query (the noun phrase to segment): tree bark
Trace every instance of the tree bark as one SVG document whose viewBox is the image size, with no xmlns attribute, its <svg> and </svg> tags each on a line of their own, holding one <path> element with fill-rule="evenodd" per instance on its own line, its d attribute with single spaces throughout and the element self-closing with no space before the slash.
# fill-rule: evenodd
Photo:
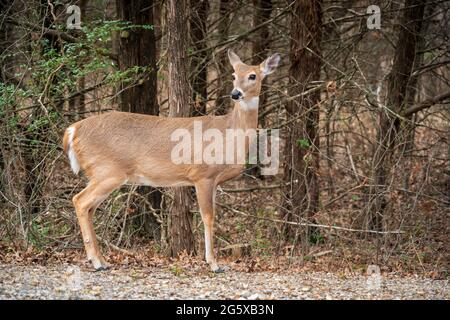
<svg viewBox="0 0 450 320">
<path fill-rule="evenodd" d="M 416 124 L 415 126 L 416 114 L 408 114 L 410 107 L 415 105 L 419 95 L 420 87 L 419 79 L 420 75 L 416 74 L 417 75 L 411 75 L 408 85 L 406 95 L 406 104 L 408 109 L 403 112 L 404 116 L 407 121 L 404 121 L 404 129 L 401 136 L 403 148 L 402 148 L 400 156 L 402 156 L 401 170 L 403 174 L 403 187 L 405 190 L 409 190 L 412 167 L 412 155 L 415 145 L 415 132 Z M 426 48 L 425 38 L 424 35 L 427 34 L 430 21 L 429 19 L 422 22 L 421 30 L 421 34 L 418 35 L 416 46 L 416 54 L 412 68 L 415 70 L 423 66 L 424 58 L 424 52 Z M 435 8 L 432 6 L 425 6 L 424 11 L 424 17 L 432 15 Z"/>
<path fill-rule="evenodd" d="M 367 218 L 367 227 L 374 230 L 382 230 L 382 219 L 388 204 L 388 200 L 387 196 L 390 177 L 392 154 L 398 141 L 397 141 L 400 125 L 400 119 L 393 114 L 403 114 L 406 108 L 407 101 L 406 97 L 408 85 L 413 68 L 419 36 L 421 32 L 425 1 L 423 0 L 405 0 L 405 6 L 396 47 L 392 69 L 388 77 L 388 86 L 387 99 L 385 105 L 390 111 L 384 109 L 380 111 L 377 138 L 378 147 L 375 151 L 373 159 L 372 187 L 370 189 L 370 197 Z"/>
<path fill-rule="evenodd" d="M 193 91 L 193 99 L 194 105 L 193 116 L 206 115 L 207 95 L 207 51 L 205 50 L 207 46 L 206 40 L 207 30 L 207 20 L 209 9 L 209 0 L 190 0 L 191 13 L 190 18 L 190 30 L 192 46 L 194 51 L 197 51 L 201 52 L 191 58 L 192 85 Z"/>
<path fill-rule="evenodd" d="M 12 79 L 13 72 L 12 70 L 14 65 L 11 57 L 3 53 L 9 53 L 7 49 L 10 47 L 13 41 L 13 26 L 7 22 L 11 15 L 14 9 L 13 5 L 14 1 L 10 0 L 4 0 L 0 2 L 0 16 L 2 21 L 0 21 L 0 53 L 1 51 L 0 60 L 0 80 L 4 83 L 10 82 Z"/>
<path fill-rule="evenodd" d="M 156 96 L 157 90 L 157 80 L 156 51 L 154 31 L 152 30 L 140 28 L 134 28 L 128 32 L 123 32 L 119 35 L 118 60 L 120 70 L 126 70 L 135 66 L 147 66 L 151 68 L 147 78 L 142 79 L 138 84 L 127 89 L 127 85 L 123 85 L 123 90 L 120 95 L 121 107 L 123 111 L 155 115 L 159 115 L 159 109 Z M 119 19 L 123 21 L 128 21 L 134 25 L 153 25 L 153 0 L 139 0 L 123 1 L 117 0 L 116 2 Z"/>
<path fill-rule="evenodd" d="M 229 108 L 230 102 L 229 95 L 232 89 L 231 86 L 231 70 L 225 49 L 220 55 L 218 59 L 218 75 L 217 73 L 218 81 L 218 86 L 216 104 L 214 113 L 217 115 L 223 115 L 227 113 Z M 218 29 L 219 35 L 219 42 L 222 42 L 228 39 L 229 30 L 230 24 L 230 13 L 229 15 L 231 1 L 227 0 L 220 0 L 219 9 L 219 14 L 221 18 Z"/>
<path fill-rule="evenodd" d="M 150 71 L 136 84 L 123 84 L 120 96 L 120 107 L 122 111 L 154 115 L 159 115 L 159 108 L 157 100 L 157 77 L 156 50 L 154 30 L 137 27 L 126 32 L 122 32 L 118 37 L 118 64 L 120 70 L 126 70 L 135 66 L 149 67 Z M 116 5 L 118 16 L 121 21 L 128 21 L 134 25 L 153 25 L 153 0 L 135 0 L 127 1 L 117 0 Z M 159 214 L 161 207 L 161 192 L 156 188 L 140 186 L 137 190 L 138 193 L 146 198 L 153 208 L 148 208 L 144 205 L 137 211 L 145 210 L 146 214 L 138 215 L 142 221 L 145 231 L 156 237 L 158 228 L 154 215 L 149 211 L 154 210 Z"/>
<path fill-rule="evenodd" d="M 285 151 L 285 181 L 290 184 L 285 190 L 285 195 L 282 204 L 285 220 L 292 220 L 301 221 L 307 220 L 312 221 L 315 213 L 318 209 L 319 197 L 318 181 L 319 157 L 319 138 L 318 134 L 319 124 L 319 110 L 320 92 L 315 92 L 290 101 L 286 106 L 288 118 L 297 118 L 302 115 L 301 120 L 291 123 L 288 128 L 287 139 Z M 311 81 L 316 81 L 320 79 L 321 61 L 320 56 L 321 52 L 320 45 L 321 39 L 322 1 L 299 0 L 292 7 L 290 58 L 291 64 L 289 72 L 289 96 L 295 96 L 305 91 Z M 304 227 L 301 238 L 303 250 L 307 249 L 311 228 Z M 291 227 L 286 227 L 285 235 L 296 240 L 299 234 Z"/>
<path fill-rule="evenodd" d="M 255 65 L 260 63 L 269 56 L 269 47 L 271 40 L 270 38 L 269 25 L 265 25 L 265 26 L 256 31 L 253 38 L 252 47 L 253 56 L 252 63 Z M 261 24 L 270 19 L 271 14 L 273 5 L 272 4 L 272 0 L 253 0 L 254 11 L 253 22 L 253 28 Z M 261 99 L 260 104 L 261 106 Z"/>
<path fill-rule="evenodd" d="M 169 91 L 169 115 L 172 117 L 189 117 L 191 113 L 189 100 L 191 95 L 188 79 L 188 73 L 187 40 L 186 27 L 188 22 L 186 12 L 186 0 L 168 0 L 168 39 Z M 178 187 L 174 189 L 174 197 L 169 215 L 170 220 L 169 241 L 169 254 L 173 257 L 177 256 L 184 251 L 189 254 L 195 253 L 195 244 L 192 230 L 193 218 L 190 209 L 191 202 L 190 188 L 182 187 Z"/>
<path fill-rule="evenodd" d="M 83 76 L 78 79 L 76 86 L 76 91 L 81 93 L 72 98 L 68 100 L 69 107 L 69 111 L 73 111 L 73 112 L 78 115 L 74 117 L 73 121 L 78 121 L 84 118 L 84 111 L 86 110 L 85 105 L 85 96 L 83 92 L 85 85 L 85 77 Z M 88 0 L 82 0 L 78 2 L 80 9 L 81 19 L 86 19 L 85 14 L 86 16 L 86 9 Z M 70 31 L 79 37 L 81 34 L 80 30 L 75 29 Z M 82 60 L 77 63 L 81 65 L 86 62 Z"/>
<path fill-rule="evenodd" d="M 8 56 L 3 54 L 7 52 L 7 48 L 11 45 L 11 34 L 13 30 L 12 26 L 6 23 L 6 18 L 11 15 L 12 7 L 12 0 L 6 0 L 4 1 L 0 1 L 0 17 L 3 21 L 0 22 L 0 52 L 2 53 L 0 57 L 0 82 L 5 86 L 9 84 L 10 80 L 10 76 L 12 73 L 10 70 L 12 62 Z M 9 177 L 10 171 L 6 163 L 8 157 L 11 152 L 9 150 L 9 136 L 5 125 L 6 121 L 5 115 L 9 110 L 6 109 L 2 110 L 2 117 L 0 117 L 0 192 L 4 195 L 10 196 L 12 193 L 7 185 L 12 184 L 12 178 Z M 7 203 L 4 197 L 0 197 L 0 208 L 3 208 L 3 204 Z"/>
<path fill-rule="evenodd" d="M 162 32 L 162 8 L 163 6 L 162 1 L 154 1 L 153 13 L 154 29 L 154 34 L 156 42 L 156 52 L 155 56 L 157 61 L 160 57 L 161 44 Z"/>
<path fill-rule="evenodd" d="M 269 26 L 267 25 L 257 31 L 254 36 L 252 44 L 252 64 L 257 65 L 264 61 L 270 54 L 269 50 L 270 38 Z M 253 22 L 253 27 L 255 27 L 270 19 L 272 8 L 272 0 L 253 0 L 254 11 Z M 259 109 L 263 114 L 265 107 L 265 102 L 267 98 L 267 91 L 264 87 L 268 78 L 264 79 L 262 84 L 263 88 L 259 98 Z M 247 171 L 247 173 L 262 180 L 264 176 L 261 173 L 261 167 L 257 164 Z M 265 128 L 265 117 L 259 118 L 260 127 Z"/>
</svg>

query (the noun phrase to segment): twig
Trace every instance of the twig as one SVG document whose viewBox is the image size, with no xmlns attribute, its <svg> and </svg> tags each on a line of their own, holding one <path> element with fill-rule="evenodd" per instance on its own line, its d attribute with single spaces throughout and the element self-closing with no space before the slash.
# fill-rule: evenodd
<svg viewBox="0 0 450 320">
<path fill-rule="evenodd" d="M 117 251 L 130 255 L 135 255 L 132 252 L 125 249 L 119 247 L 111 243 L 110 243 L 105 239 L 104 239 L 97 235 L 97 239 L 102 242 L 107 246 Z"/>
<path fill-rule="evenodd" d="M 317 253 L 311 254 L 310 255 L 310 256 L 315 258 L 328 254 L 333 252 L 333 250 L 325 250 L 327 251 L 322 251 Z"/>
<path fill-rule="evenodd" d="M 350 148 L 348 144 L 345 145 L 347 154 L 348 155 L 352 170 L 353 170 L 356 179 L 359 183 L 359 175 L 356 169 L 353 159 L 352 154 Z"/>
<path fill-rule="evenodd" d="M 302 223 L 298 222 L 286 221 L 278 219 L 274 219 L 261 217 L 249 214 L 239 210 L 233 208 L 223 203 L 215 202 L 220 206 L 225 208 L 235 213 L 259 219 L 264 220 L 292 225 L 301 226 L 307 226 L 319 228 L 323 228 L 337 230 L 353 232 L 369 233 L 376 234 L 401 234 L 406 233 L 402 230 L 386 231 L 378 231 L 372 230 L 356 229 L 343 227 L 326 225 L 310 223 Z"/>
<path fill-rule="evenodd" d="M 257 186 L 244 188 L 234 189 L 220 189 L 221 191 L 226 192 L 234 193 L 239 192 L 249 192 L 257 190 L 265 190 L 276 189 L 284 187 L 289 185 L 290 183 L 288 182 L 280 184 L 265 186 Z"/>
<path fill-rule="evenodd" d="M 449 91 L 442 94 L 432 98 L 428 99 L 417 105 L 413 106 L 405 111 L 403 115 L 405 117 L 407 117 L 422 110 L 430 107 L 443 101 L 448 98 L 450 98 L 450 91 Z"/>
</svg>

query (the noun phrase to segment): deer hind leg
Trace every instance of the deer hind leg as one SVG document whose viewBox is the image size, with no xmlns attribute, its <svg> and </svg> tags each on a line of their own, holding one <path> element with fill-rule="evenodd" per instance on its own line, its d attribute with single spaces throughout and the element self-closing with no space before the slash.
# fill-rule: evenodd
<svg viewBox="0 0 450 320">
<path fill-rule="evenodd" d="M 93 224 L 93 214 L 100 203 L 114 190 L 124 183 L 125 179 L 108 178 L 110 179 L 99 181 L 94 180 L 89 183 L 89 185 L 78 194 L 74 196 L 73 201 L 81 231 L 86 252 L 88 260 L 91 262 L 96 270 L 106 270 L 109 266 L 101 254 L 98 244 Z"/>
<path fill-rule="evenodd" d="M 224 272 L 224 270 L 218 266 L 215 256 L 214 251 L 214 220 L 215 210 L 214 206 L 215 198 L 215 193 L 216 187 L 213 181 L 203 181 L 195 184 L 196 191 L 202 219 L 204 224 L 205 234 L 205 257 L 207 262 L 210 266 L 212 271 L 216 273 Z"/>
</svg>

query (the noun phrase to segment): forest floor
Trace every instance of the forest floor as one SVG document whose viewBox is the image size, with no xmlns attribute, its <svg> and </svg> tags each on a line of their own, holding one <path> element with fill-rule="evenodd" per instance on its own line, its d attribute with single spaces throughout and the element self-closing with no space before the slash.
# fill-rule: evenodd
<svg viewBox="0 0 450 320">
<path fill-rule="evenodd" d="M 40 265 L 0 264 L 0 299 L 251 299 L 419 299 L 450 299 L 448 280 L 436 280 L 415 276 L 401 276 L 397 274 L 349 275 L 321 272 L 254 272 L 245 272 L 231 268 L 222 274 L 211 274 L 204 268 L 180 269 L 175 266 L 138 268 L 134 266 L 116 266 L 109 270 L 94 273 L 90 268 L 77 264 L 61 263 L 63 264 Z"/>
</svg>

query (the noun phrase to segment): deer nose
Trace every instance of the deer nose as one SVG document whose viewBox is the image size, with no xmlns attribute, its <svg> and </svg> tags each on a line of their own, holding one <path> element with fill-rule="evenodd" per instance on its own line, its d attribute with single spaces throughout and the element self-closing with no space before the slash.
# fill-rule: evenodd
<svg viewBox="0 0 450 320">
<path fill-rule="evenodd" d="M 233 89 L 231 93 L 231 97 L 233 100 L 237 100 L 242 97 L 242 93 L 238 90 L 237 89 Z"/>
</svg>

